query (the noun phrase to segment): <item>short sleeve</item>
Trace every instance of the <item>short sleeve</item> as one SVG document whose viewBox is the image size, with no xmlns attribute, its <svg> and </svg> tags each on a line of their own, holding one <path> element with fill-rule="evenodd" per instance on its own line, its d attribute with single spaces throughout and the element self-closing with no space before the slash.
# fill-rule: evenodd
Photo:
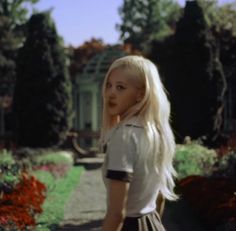
<svg viewBox="0 0 236 231">
<path fill-rule="evenodd" d="M 118 128 L 112 137 L 107 147 L 107 170 L 106 177 L 110 179 L 131 182 L 133 177 L 134 168 L 136 153 L 136 146 L 133 137 L 135 134 L 127 128 L 124 127 Z"/>
</svg>

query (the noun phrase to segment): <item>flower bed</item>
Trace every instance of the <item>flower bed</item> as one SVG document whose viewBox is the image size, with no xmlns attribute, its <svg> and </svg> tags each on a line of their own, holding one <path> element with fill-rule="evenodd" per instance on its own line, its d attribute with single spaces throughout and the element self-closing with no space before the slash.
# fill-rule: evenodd
<svg viewBox="0 0 236 231">
<path fill-rule="evenodd" d="M 231 226 L 236 224 L 236 181 L 232 178 L 218 177 L 212 178 L 200 176 L 189 176 L 179 182 L 180 191 L 183 196 L 191 206 L 197 213 L 208 225 L 211 230 L 216 230 L 217 227 L 223 226 L 231 224 Z M 223 228 L 220 230 L 228 230 Z"/>
<path fill-rule="evenodd" d="M 45 231 L 51 224 L 56 225 L 63 218 L 64 210 L 64 205 L 72 189 L 78 184 L 78 180 L 82 169 L 73 169 L 73 159 L 70 153 L 62 151 L 53 152 L 47 150 L 46 152 L 34 153 L 36 155 L 27 155 L 27 153 L 21 158 L 15 160 L 11 153 L 5 150 L 0 153 L 0 230 L 9 230 L 13 231 L 30 230 L 41 230 L 42 225 Z M 60 203 L 60 207 L 54 205 Z M 29 150 L 32 152 L 35 150 Z"/>
<path fill-rule="evenodd" d="M 33 227 L 34 227 L 36 223 L 35 219 L 37 214 L 42 213 L 42 204 L 45 198 L 46 188 L 44 184 L 39 181 L 33 176 L 29 176 L 29 175 L 25 173 L 21 175 L 21 179 L 19 183 L 15 186 L 14 190 L 9 193 L 1 193 L 0 202 L 0 228 L 4 230 L 28 230 Z"/>
<path fill-rule="evenodd" d="M 212 231 L 236 231 L 236 153 L 234 150 L 228 149 L 226 154 L 226 148 L 224 155 L 219 155 L 219 150 L 216 155 L 215 150 L 209 150 L 205 147 L 199 145 L 195 143 L 190 143 L 186 145 L 178 145 L 176 154 L 175 167 L 178 173 L 178 181 L 177 185 L 179 190 L 179 194 L 184 198 L 203 222 L 208 226 L 207 230 Z"/>
</svg>

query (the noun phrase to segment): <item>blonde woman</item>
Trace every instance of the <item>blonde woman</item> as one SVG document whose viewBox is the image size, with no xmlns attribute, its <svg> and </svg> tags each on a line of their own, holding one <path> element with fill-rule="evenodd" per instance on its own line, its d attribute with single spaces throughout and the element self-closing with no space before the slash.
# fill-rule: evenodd
<svg viewBox="0 0 236 231">
<path fill-rule="evenodd" d="M 172 131 L 169 122 L 170 110 L 170 106 L 156 67 L 151 61 L 140 56 L 126 56 L 115 61 L 109 69 L 103 84 L 103 120 L 101 138 L 106 155 L 103 167 L 103 174 L 107 192 L 107 210 L 103 224 L 102 231 L 164 231 L 160 216 L 156 211 L 156 199 L 161 197 L 170 200 L 175 200 L 177 197 L 173 191 L 175 171 L 172 165 L 172 162 L 175 150 L 175 143 Z"/>
</svg>

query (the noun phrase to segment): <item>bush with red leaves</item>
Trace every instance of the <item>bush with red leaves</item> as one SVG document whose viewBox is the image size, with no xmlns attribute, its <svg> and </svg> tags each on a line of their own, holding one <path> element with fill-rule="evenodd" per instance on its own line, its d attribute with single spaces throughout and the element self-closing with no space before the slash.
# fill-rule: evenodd
<svg viewBox="0 0 236 231">
<path fill-rule="evenodd" d="M 228 223 L 236 223 L 236 182 L 233 178 L 217 177 L 213 178 L 200 176 L 190 176 L 185 178 L 179 182 L 180 190 L 184 198 L 188 201 L 191 206 L 198 214 L 201 217 L 210 225 L 208 226 L 215 228 L 220 225 Z"/>
<path fill-rule="evenodd" d="M 44 184 L 37 180 L 34 176 L 30 176 L 26 173 L 23 173 L 20 181 L 12 192 L 8 193 L 1 193 L 0 202 L 0 228 L 3 228 L 3 230 L 29 230 L 30 228 L 35 226 L 35 219 L 37 214 L 42 212 L 42 205 L 44 201 L 46 192 L 46 188 Z"/>
</svg>

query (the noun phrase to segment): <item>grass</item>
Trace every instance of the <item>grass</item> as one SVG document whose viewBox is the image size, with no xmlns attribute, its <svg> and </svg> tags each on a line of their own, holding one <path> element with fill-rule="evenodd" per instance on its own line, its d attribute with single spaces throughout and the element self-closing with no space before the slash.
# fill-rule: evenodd
<svg viewBox="0 0 236 231">
<path fill-rule="evenodd" d="M 62 178 L 56 178 L 52 176 L 49 172 L 45 171 L 41 171 L 39 170 L 34 172 L 34 175 L 42 182 L 47 186 L 48 190 L 46 199 L 43 205 L 43 212 L 37 220 L 38 225 L 35 230 L 38 231 L 43 231 L 56 230 L 60 221 L 63 219 L 64 213 L 64 207 L 70 195 L 74 188 L 78 185 L 79 181 L 83 168 L 81 167 L 71 167 L 66 176 Z"/>
</svg>

